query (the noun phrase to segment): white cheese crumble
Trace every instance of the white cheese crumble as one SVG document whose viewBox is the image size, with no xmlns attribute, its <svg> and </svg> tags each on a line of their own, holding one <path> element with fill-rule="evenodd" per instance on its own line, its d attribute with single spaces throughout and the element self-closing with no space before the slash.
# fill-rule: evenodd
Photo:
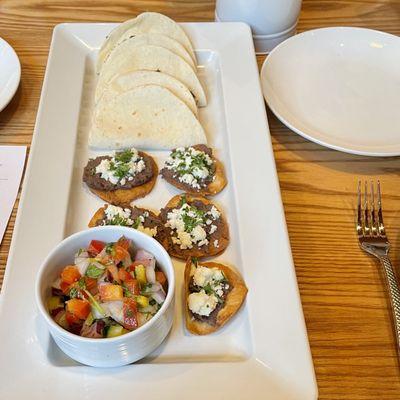
<svg viewBox="0 0 400 400">
<path fill-rule="evenodd" d="M 101 178 L 107 180 L 115 185 L 118 184 L 124 185 L 127 181 L 131 181 L 135 175 L 139 173 L 145 169 L 146 165 L 142 157 L 138 153 L 136 149 L 132 148 L 123 152 L 115 152 L 113 157 L 110 159 L 104 159 L 95 167 L 95 172 L 100 174 Z"/>
<path fill-rule="evenodd" d="M 179 244 L 181 249 L 191 249 L 195 245 L 200 247 L 209 243 L 208 235 L 205 228 L 210 225 L 208 221 L 212 222 L 220 217 L 220 214 L 217 209 L 213 206 L 211 210 L 205 213 L 200 212 L 194 207 L 185 202 L 180 208 L 176 208 L 167 213 L 167 221 L 165 225 L 173 230 L 171 233 L 172 238 L 171 239 L 174 244 Z M 217 225 L 211 225 L 209 232 L 210 235 L 217 230 Z"/>
<path fill-rule="evenodd" d="M 219 242 L 216 238 L 216 240 L 214 240 L 213 245 L 214 243 L 214 247 L 218 248 L 219 246 Z"/>
<path fill-rule="evenodd" d="M 103 221 L 103 225 L 110 225 L 133 226 L 138 221 L 139 223 L 136 229 L 152 237 L 157 236 L 157 226 L 153 227 L 155 228 L 144 227 L 145 218 L 149 217 L 149 213 L 146 211 L 135 220 L 131 219 L 131 210 L 127 208 L 117 207 L 119 206 L 108 205 L 104 212 L 105 212 L 105 220 Z"/>
<path fill-rule="evenodd" d="M 174 171 L 174 177 L 177 177 L 179 181 L 188 185 L 196 189 L 200 189 L 204 180 L 210 176 L 212 172 L 213 160 L 207 153 L 197 150 L 192 147 L 181 147 L 174 150 L 167 159 L 165 164 L 165 168 Z"/>
<path fill-rule="evenodd" d="M 124 224 L 125 225 L 130 226 L 133 224 L 133 220 L 129 217 L 131 217 L 131 210 L 127 208 L 124 209 L 121 207 L 110 205 L 108 205 L 104 212 L 105 212 L 105 224 L 109 223 L 113 224 L 118 220 Z"/>
<path fill-rule="evenodd" d="M 216 307 L 218 303 L 218 300 L 216 296 L 212 294 L 211 295 L 207 295 L 204 290 L 199 291 L 201 292 L 197 292 L 191 293 L 188 297 L 188 307 L 192 312 L 202 316 L 209 316 Z"/>
<path fill-rule="evenodd" d="M 155 228 L 144 227 L 142 223 L 137 227 L 137 231 L 138 230 L 148 235 L 149 236 L 153 237 L 157 235 L 157 226 L 153 227 Z"/>
</svg>

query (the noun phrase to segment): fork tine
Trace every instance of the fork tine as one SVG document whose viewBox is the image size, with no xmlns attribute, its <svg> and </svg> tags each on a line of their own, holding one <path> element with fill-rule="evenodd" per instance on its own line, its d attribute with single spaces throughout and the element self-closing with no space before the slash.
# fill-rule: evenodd
<svg viewBox="0 0 400 400">
<path fill-rule="evenodd" d="M 375 200 L 375 192 L 374 183 L 375 182 L 371 181 L 371 192 L 370 196 L 371 202 L 371 235 L 376 237 L 378 230 L 376 219 Z"/>
<path fill-rule="evenodd" d="M 358 183 L 357 202 L 357 225 L 356 227 L 357 233 L 360 237 L 361 236 L 363 235 L 362 220 L 362 216 L 361 197 L 361 182 L 359 179 Z"/>
<path fill-rule="evenodd" d="M 365 181 L 364 184 L 364 234 L 367 236 L 371 235 L 370 234 L 370 222 L 369 213 L 370 215 L 368 204 L 368 188 L 367 181 Z"/>
<path fill-rule="evenodd" d="M 377 203 L 378 209 L 378 231 L 381 236 L 385 236 L 386 235 L 385 230 L 383 219 L 382 207 L 381 194 L 380 186 L 380 182 L 378 179 L 377 186 L 377 193 L 378 199 Z"/>
</svg>

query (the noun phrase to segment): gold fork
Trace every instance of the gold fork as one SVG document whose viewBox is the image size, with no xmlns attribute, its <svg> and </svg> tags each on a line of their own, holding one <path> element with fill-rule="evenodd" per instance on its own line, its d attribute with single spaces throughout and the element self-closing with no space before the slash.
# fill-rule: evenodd
<svg viewBox="0 0 400 400">
<path fill-rule="evenodd" d="M 390 260 L 388 255 L 390 248 L 390 244 L 387 237 L 383 221 L 380 181 L 377 182 L 377 192 L 375 193 L 375 186 L 372 181 L 370 185 L 370 193 L 368 193 L 368 185 L 366 181 L 364 184 L 364 194 L 362 197 L 361 188 L 361 180 L 358 185 L 357 223 L 356 227 L 359 243 L 361 248 L 368 253 L 378 258 L 382 265 L 387 284 L 391 304 L 398 351 L 400 344 L 400 289 Z"/>
</svg>

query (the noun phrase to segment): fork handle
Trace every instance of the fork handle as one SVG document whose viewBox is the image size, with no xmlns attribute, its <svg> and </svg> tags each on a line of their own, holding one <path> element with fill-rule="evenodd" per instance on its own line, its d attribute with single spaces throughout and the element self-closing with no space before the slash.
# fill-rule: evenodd
<svg viewBox="0 0 400 400">
<path fill-rule="evenodd" d="M 382 266 L 383 266 L 389 290 L 390 300 L 391 303 L 394 322 L 396 338 L 398 348 L 400 348 L 400 291 L 394 271 L 390 260 L 388 256 L 384 256 L 380 258 Z"/>
</svg>

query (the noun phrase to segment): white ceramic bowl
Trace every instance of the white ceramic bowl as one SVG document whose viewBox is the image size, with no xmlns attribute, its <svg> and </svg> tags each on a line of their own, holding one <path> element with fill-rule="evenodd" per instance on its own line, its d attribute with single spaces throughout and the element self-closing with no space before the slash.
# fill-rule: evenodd
<svg viewBox="0 0 400 400">
<path fill-rule="evenodd" d="M 79 232 L 65 239 L 55 247 L 47 257 L 40 268 L 36 283 L 36 302 L 42 316 L 45 320 L 55 341 L 62 351 L 75 360 L 87 365 L 99 367 L 113 367 L 125 365 L 136 361 L 148 355 L 160 345 L 170 331 L 172 325 L 174 309 L 174 293 L 175 281 L 173 265 L 167 252 L 156 240 L 136 230 L 127 227 L 109 226 L 101 226 Z M 152 319 L 144 325 L 136 330 L 121 336 L 113 338 L 96 339 L 86 338 L 70 333 L 58 325 L 47 312 L 46 301 L 51 292 L 51 284 L 59 275 L 64 266 L 73 262 L 74 256 L 78 249 L 87 246 L 91 240 L 100 240 L 106 242 L 116 242 L 122 235 L 131 240 L 136 248 L 142 248 L 152 253 L 156 258 L 158 267 L 165 273 L 168 280 L 168 292 L 162 307 Z"/>
<path fill-rule="evenodd" d="M 13 97 L 19 85 L 21 74 L 21 68 L 18 56 L 14 50 L 4 39 L 0 38 L 0 107 L 0 112 L 4 109 Z"/>
</svg>

